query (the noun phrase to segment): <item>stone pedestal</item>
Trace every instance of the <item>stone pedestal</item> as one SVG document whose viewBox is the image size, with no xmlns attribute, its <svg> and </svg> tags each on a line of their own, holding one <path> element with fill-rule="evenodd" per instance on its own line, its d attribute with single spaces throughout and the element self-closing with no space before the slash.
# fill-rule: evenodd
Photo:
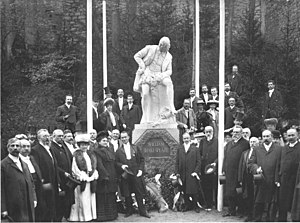
<svg viewBox="0 0 300 223">
<path fill-rule="evenodd" d="M 133 132 L 132 139 L 133 144 L 137 145 L 141 149 L 143 154 L 145 158 L 145 171 L 150 174 L 154 174 L 157 168 L 160 173 L 165 173 L 167 177 L 174 172 L 175 162 L 176 158 L 176 154 L 179 143 L 179 131 L 176 123 L 173 124 L 163 124 L 154 126 L 149 124 L 136 124 Z"/>
</svg>

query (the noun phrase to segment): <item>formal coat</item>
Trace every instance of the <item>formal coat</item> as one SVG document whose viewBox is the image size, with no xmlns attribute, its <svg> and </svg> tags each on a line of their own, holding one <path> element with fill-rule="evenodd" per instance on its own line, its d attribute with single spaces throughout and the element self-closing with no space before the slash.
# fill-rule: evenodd
<svg viewBox="0 0 300 223">
<path fill-rule="evenodd" d="M 235 74 L 231 73 L 226 76 L 226 82 L 228 82 L 230 84 L 232 92 L 233 91 L 238 93 L 236 94 L 242 95 L 243 91 L 243 87 L 241 75 L 239 73 Z"/>
<path fill-rule="evenodd" d="M 300 222 L 300 161 L 298 164 L 297 176 L 295 186 L 293 200 L 291 214 L 291 219 L 296 222 Z"/>
<path fill-rule="evenodd" d="M 205 110 L 208 110 L 209 109 L 209 105 L 207 104 L 209 100 L 212 100 L 212 95 L 210 94 L 208 94 L 208 100 L 206 101 L 203 93 L 201 93 L 199 97 L 201 99 L 205 102 L 204 107 Z"/>
<path fill-rule="evenodd" d="M 238 173 L 238 182 L 242 182 L 243 198 L 252 197 L 252 200 L 254 195 L 253 193 L 254 189 L 253 180 L 253 176 L 251 172 L 250 171 L 249 165 L 248 163 L 250 158 L 249 155 L 250 149 L 243 152 L 240 159 Z"/>
<path fill-rule="evenodd" d="M 68 179 L 65 175 L 65 172 L 71 174 L 72 174 L 72 155 L 70 151 L 66 146 L 64 143 L 60 146 L 55 142 L 53 140 L 50 145 L 50 147 L 52 150 L 54 155 L 57 162 L 58 171 L 60 179 L 60 187 L 64 192 L 65 190 L 65 195 L 62 197 L 60 197 L 57 207 L 57 216 L 59 221 L 64 215 L 67 219 L 69 217 L 71 205 L 75 202 L 74 197 L 74 190 L 68 187 L 67 185 Z"/>
<path fill-rule="evenodd" d="M 243 138 L 241 138 L 235 143 L 233 140 L 227 143 L 225 147 L 224 152 L 223 172 L 225 173 L 226 177 L 226 190 L 225 192 L 227 196 L 235 196 L 236 194 L 236 189 L 239 185 L 238 180 L 238 173 L 239 163 L 242 153 L 250 148 L 249 143 L 248 141 Z"/>
<path fill-rule="evenodd" d="M 262 114 L 264 119 L 271 118 L 279 118 L 281 115 L 283 108 L 283 102 L 281 93 L 277 90 L 275 89 L 272 94 L 270 98 L 269 96 L 269 92 L 266 93 L 264 97 L 263 110 L 263 114 Z"/>
<path fill-rule="evenodd" d="M 70 129 L 73 133 L 75 130 L 75 126 L 80 117 L 80 112 L 79 108 L 71 104 L 69 109 L 65 104 L 58 107 L 56 113 L 56 119 L 58 126 L 56 127 L 63 130 L 68 129 Z M 70 116 L 66 119 L 64 119 L 64 115 L 65 116 L 68 115 Z"/>
<path fill-rule="evenodd" d="M 156 52 L 156 51 L 160 50 L 158 45 L 147 45 L 142 49 L 134 55 L 134 60 L 138 63 L 139 67 L 147 67 L 153 62 Z M 162 78 L 169 78 L 169 80 L 172 73 L 172 56 L 168 51 L 162 64 L 161 73 Z M 137 71 L 134 82 L 133 90 L 140 93 L 142 92 L 141 85 L 140 81 L 144 74 L 141 74 Z"/>
<path fill-rule="evenodd" d="M 209 126 L 212 120 L 212 116 L 208 112 L 204 111 L 198 111 L 195 113 L 197 125 L 197 132 L 204 132 L 204 128 L 207 126 Z"/>
<path fill-rule="evenodd" d="M 193 101 L 191 97 L 187 99 L 191 101 L 190 107 L 191 106 L 190 108 L 193 109 L 194 113 L 198 112 L 197 111 L 197 102 L 200 98 L 196 96 L 195 97 Z"/>
<path fill-rule="evenodd" d="M 244 109 L 244 105 L 243 102 L 240 97 L 236 92 L 232 91 L 230 91 L 228 95 L 225 92 L 225 108 L 229 106 L 228 100 L 230 99 L 228 98 L 233 98 L 231 97 L 235 98 L 236 102 L 236 107 L 240 109 Z"/>
<path fill-rule="evenodd" d="M 249 161 L 250 168 L 252 173 L 255 174 L 257 173 L 257 170 L 260 166 L 262 169 L 264 178 L 263 182 L 257 185 L 255 195 L 256 193 L 255 203 L 270 203 L 274 195 L 276 186 L 275 187 L 275 182 L 279 182 L 279 168 L 280 162 L 281 148 L 273 143 L 272 144 L 268 152 L 266 150 L 263 144 L 260 145 L 254 149 Z"/>
<path fill-rule="evenodd" d="M 126 124 L 126 130 L 130 132 L 131 132 L 134 130 L 134 126 L 135 124 L 139 124 L 142 116 L 142 113 L 140 107 L 137 105 L 133 104 L 131 108 L 129 110 L 129 105 L 125 105 L 121 113 L 120 120 L 121 118 L 121 123 Z"/>
<path fill-rule="evenodd" d="M 114 99 L 114 103 L 113 106 L 112 111 L 116 113 L 120 116 L 124 106 L 128 104 L 126 99 L 124 98 L 123 97 L 123 102 L 121 110 L 119 104 L 120 99 L 118 98 L 116 99 Z"/>
<path fill-rule="evenodd" d="M 193 110 L 191 109 L 189 109 L 189 117 L 187 117 L 185 113 L 185 109 L 183 108 L 182 108 L 178 110 L 176 114 L 176 119 L 178 126 L 178 127 L 180 131 L 180 138 L 182 143 L 182 134 L 187 130 L 184 128 L 184 124 L 185 124 L 189 127 L 188 128 L 194 127 L 192 128 L 197 128 L 197 123 L 195 114 Z"/>
<path fill-rule="evenodd" d="M 279 176 L 280 178 L 280 183 L 279 204 L 279 210 L 282 211 L 286 212 L 291 210 L 296 179 L 297 175 L 297 171 L 300 159 L 300 142 L 296 142 L 298 143 L 293 147 L 289 147 L 291 146 L 287 145 L 282 148 L 281 157 Z"/>
<path fill-rule="evenodd" d="M 182 181 L 185 186 L 185 194 L 197 194 L 199 189 L 198 186 L 197 179 L 190 175 L 194 172 L 200 175 L 201 169 L 201 159 L 199 150 L 195 145 L 191 144 L 186 154 L 185 149 L 183 145 L 182 146 L 181 144 L 177 150 L 175 166 L 175 172 L 176 174 L 180 174 L 180 177 Z"/>
<path fill-rule="evenodd" d="M 56 217 L 56 207 L 58 199 L 58 190 L 59 178 L 57 164 L 55 157 L 53 152 L 51 152 L 53 159 L 49 154 L 45 148 L 39 143 L 32 148 L 31 154 L 40 168 L 41 174 L 43 179 L 42 192 L 42 198 L 45 202 L 45 207 L 37 210 L 43 217 L 43 221 L 53 221 Z M 46 188 L 47 184 L 51 184 L 51 188 Z"/>
<path fill-rule="evenodd" d="M 233 127 L 234 125 L 234 120 L 236 116 L 237 111 L 237 107 L 235 105 L 232 109 L 229 107 L 228 106 L 225 110 L 225 130 Z"/>
<path fill-rule="evenodd" d="M 120 184 L 121 194 L 125 197 L 127 197 L 131 195 L 131 193 L 135 193 L 134 189 L 138 188 L 142 194 L 145 194 L 145 186 L 142 177 L 136 177 L 138 170 L 140 170 L 144 173 L 145 168 L 145 164 L 144 157 L 140 149 L 136 146 L 131 144 L 131 159 L 127 160 L 124 148 L 124 145 L 120 145 L 122 146 L 116 151 L 116 154 L 117 170 L 119 177 L 124 172 L 122 168 L 120 167 L 123 165 L 128 165 L 128 169 L 133 173 L 135 179 L 136 185 L 132 187 L 131 188 L 123 178 L 122 179 Z"/>
<path fill-rule="evenodd" d="M 34 201 L 37 201 L 33 179 L 28 168 L 27 164 L 20 159 L 21 164 L 23 172 L 21 171 L 11 158 L 10 159 L 8 156 L 1 161 L 1 212 L 7 211 L 9 216 L 16 222 L 24 222 L 35 221 Z"/>
<path fill-rule="evenodd" d="M 106 131 L 112 131 L 114 129 L 120 129 L 121 122 L 118 114 L 117 114 L 113 112 L 114 118 L 115 116 L 116 126 L 113 126 L 112 122 L 111 121 L 110 116 L 108 111 L 103 111 L 105 112 L 101 113 L 100 117 L 101 123 L 104 128 L 103 130 Z"/>
<path fill-rule="evenodd" d="M 97 201 L 97 221 L 103 221 L 112 220 L 118 217 L 117 211 L 116 194 L 118 190 L 118 179 L 116 170 L 116 166 L 115 153 L 112 147 L 104 147 L 99 145 L 98 149 L 94 151 L 97 159 L 97 170 L 99 174 L 99 177 L 97 181 L 96 199 Z"/>
<path fill-rule="evenodd" d="M 94 129 L 98 132 L 102 130 L 102 128 L 101 123 L 99 118 L 101 113 L 98 112 L 98 107 L 92 107 L 93 119 L 93 129 Z"/>
</svg>

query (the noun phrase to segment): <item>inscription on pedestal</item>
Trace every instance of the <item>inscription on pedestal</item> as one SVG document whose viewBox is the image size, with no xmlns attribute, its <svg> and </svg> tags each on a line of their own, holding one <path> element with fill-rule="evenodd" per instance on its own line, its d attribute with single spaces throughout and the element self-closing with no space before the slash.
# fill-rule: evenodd
<svg viewBox="0 0 300 223">
<path fill-rule="evenodd" d="M 155 158 L 164 157 L 169 157 L 170 155 L 170 148 L 166 142 L 161 138 L 150 138 L 142 149 L 143 152 L 145 157 L 157 157 Z"/>
</svg>

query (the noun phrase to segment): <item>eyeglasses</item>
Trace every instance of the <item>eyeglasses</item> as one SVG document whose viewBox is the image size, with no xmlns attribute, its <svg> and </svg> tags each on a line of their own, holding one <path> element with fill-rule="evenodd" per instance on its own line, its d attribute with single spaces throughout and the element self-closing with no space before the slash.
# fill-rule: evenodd
<svg viewBox="0 0 300 223">
<path fill-rule="evenodd" d="M 10 147 L 17 147 L 17 148 L 21 146 L 17 144 L 11 144 Z"/>
</svg>

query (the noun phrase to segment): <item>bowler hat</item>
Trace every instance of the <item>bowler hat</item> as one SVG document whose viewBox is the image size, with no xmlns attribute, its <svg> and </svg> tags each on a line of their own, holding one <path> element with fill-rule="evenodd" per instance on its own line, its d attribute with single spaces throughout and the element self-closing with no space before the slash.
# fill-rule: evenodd
<svg viewBox="0 0 300 223">
<path fill-rule="evenodd" d="M 74 190 L 77 186 L 81 184 L 82 183 L 78 180 L 77 180 L 71 176 L 69 175 L 67 178 L 66 186 L 72 190 Z"/>
<path fill-rule="evenodd" d="M 204 173 L 206 174 L 210 174 L 215 173 L 216 169 L 216 165 L 215 165 L 210 164 L 206 165 Z"/>
</svg>

